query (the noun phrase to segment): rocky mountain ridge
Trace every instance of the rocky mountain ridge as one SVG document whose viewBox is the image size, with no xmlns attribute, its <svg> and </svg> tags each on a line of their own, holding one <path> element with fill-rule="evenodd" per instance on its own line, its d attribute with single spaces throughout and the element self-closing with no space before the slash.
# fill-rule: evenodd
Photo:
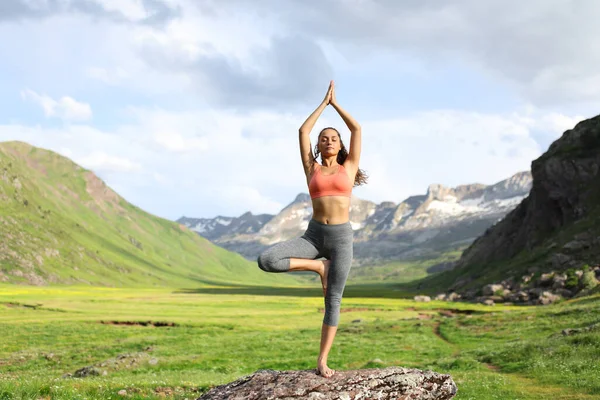
<svg viewBox="0 0 600 400">
<path fill-rule="evenodd" d="M 385 262 L 420 257 L 433 257 L 451 249 L 467 245 L 521 202 L 527 195 L 531 187 L 531 176 L 529 172 L 520 172 L 493 185 L 474 184 L 462 185 L 452 188 L 437 184 L 429 185 L 426 194 L 411 196 L 399 203 L 388 201 L 378 204 L 352 196 L 350 211 L 350 221 L 354 229 L 355 236 L 354 261 L 355 265 L 377 264 Z M 299 236 L 304 232 L 312 215 L 312 203 L 308 193 L 299 193 L 296 198 L 276 215 L 261 214 L 255 216 L 248 212 L 239 217 L 218 217 L 211 219 L 198 219 L 183 217 L 177 221 L 226 249 L 237 252 L 252 260 L 262 251 L 273 244 Z"/>
</svg>

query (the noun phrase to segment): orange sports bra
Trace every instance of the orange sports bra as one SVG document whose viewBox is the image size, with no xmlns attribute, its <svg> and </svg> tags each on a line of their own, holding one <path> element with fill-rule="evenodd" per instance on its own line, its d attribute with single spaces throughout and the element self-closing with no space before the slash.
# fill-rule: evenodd
<svg viewBox="0 0 600 400">
<path fill-rule="evenodd" d="M 326 196 L 344 196 L 351 197 L 351 193 L 353 185 L 348 176 L 343 165 L 339 165 L 337 173 L 329 175 L 323 175 L 321 172 L 321 165 L 316 163 L 316 169 L 311 178 L 308 186 L 311 199 Z"/>
</svg>

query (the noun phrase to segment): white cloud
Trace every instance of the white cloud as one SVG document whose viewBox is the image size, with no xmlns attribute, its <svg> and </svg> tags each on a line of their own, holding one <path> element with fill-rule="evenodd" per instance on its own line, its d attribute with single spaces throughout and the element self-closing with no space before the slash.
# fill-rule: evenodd
<svg viewBox="0 0 600 400">
<path fill-rule="evenodd" d="M 208 148 L 207 140 L 204 138 L 185 138 L 177 132 L 159 132 L 154 135 L 155 142 L 169 151 L 178 152 L 195 152 L 207 150 Z"/>
<path fill-rule="evenodd" d="M 121 67 L 117 67 L 113 69 L 110 69 L 98 67 L 88 67 L 86 71 L 86 75 L 91 78 L 96 79 L 110 85 L 116 85 L 122 83 L 130 75 Z"/>
<path fill-rule="evenodd" d="M 261 213 L 261 210 L 277 210 L 276 212 L 282 209 L 285 205 L 294 199 L 286 199 L 283 203 L 276 201 L 256 188 L 243 185 L 243 181 L 238 184 L 230 184 L 226 186 L 214 187 L 211 188 L 211 195 L 215 196 L 225 206 L 230 209 L 240 208 L 240 202 L 248 212 L 254 210 L 255 214 Z"/>
<path fill-rule="evenodd" d="M 595 0 L 529 0 L 526 7 L 518 0 L 466 0 L 447 2 L 399 1 L 395 0 L 361 1 L 330 0 L 311 3 L 309 7 L 304 0 L 287 1 L 285 7 L 273 7 L 270 1 L 254 1 L 232 0 L 228 2 L 211 3 L 221 15 L 234 10 L 244 10 L 258 19 L 256 25 L 278 20 L 282 29 L 294 32 L 306 32 L 312 39 L 333 44 L 351 60 L 376 57 L 383 52 L 415 57 L 422 61 L 423 67 L 432 70 L 442 65 L 458 62 L 480 72 L 486 72 L 496 80 L 511 84 L 525 98 L 539 105 L 591 101 L 600 102 L 600 92 L 596 89 L 600 84 L 600 48 L 593 39 L 600 35 L 600 4 Z"/>
<path fill-rule="evenodd" d="M 0 125 L 0 138 L 22 140 L 60 152 L 98 172 L 130 201 L 160 215 L 176 218 L 181 214 L 194 216 L 239 215 L 246 211 L 274 213 L 307 189 L 299 158 L 297 129 L 322 97 L 329 75 L 346 87 L 350 102 L 340 99 L 352 114 L 370 113 L 371 119 L 358 118 L 363 126 L 362 168 L 369 174 L 369 184 L 355 189 L 355 195 L 371 201 L 400 201 L 410 195 L 423 194 L 430 183 L 453 186 L 473 182 L 492 183 L 529 168 L 531 161 L 545 151 L 549 142 L 583 118 L 581 108 L 548 108 L 548 104 L 579 104 L 600 99 L 598 88 L 600 52 L 592 39 L 598 32 L 598 6 L 593 2 L 531 0 L 527 8 L 512 0 L 483 2 L 467 0 L 444 4 L 421 2 L 327 0 L 307 6 L 305 1 L 292 0 L 276 8 L 268 1 L 98 0 L 82 3 L 69 0 L 63 3 L 38 1 L 40 7 L 11 8 L 19 24 L 3 23 L 13 17 L 0 15 L 0 54 L 6 54 L 0 73 L 16 71 L 13 95 L 23 88 L 22 99 L 40 106 L 46 116 L 72 122 L 59 129 L 40 126 Z M 455 105 L 462 91 L 482 81 L 489 83 L 489 98 L 505 96 L 502 112 L 486 109 L 474 100 Z M 455 71 L 460 78 L 444 89 L 453 93 L 428 93 L 416 85 L 405 88 L 409 74 L 426 83 L 436 68 L 452 79 Z M 311 138 L 314 146 L 317 132 L 324 126 L 338 126 L 347 146 L 351 138 L 339 116 L 329 107 L 316 125 Z M 71 124 L 92 119 L 91 105 L 71 97 L 54 98 L 44 93 L 76 93 L 94 105 L 94 126 Z M 25 104 L 15 113 L 22 122 L 33 108 Z M 165 23 L 154 24 L 146 18 L 152 12 L 162 15 Z M 427 97 L 438 100 L 447 110 L 430 109 Z M 386 114 L 364 99 L 370 97 L 386 105 Z M 421 103 L 407 112 L 401 97 Z M 515 93 L 521 94 L 528 106 L 518 109 Z M 300 112 L 289 105 L 310 101 Z M 390 77 L 389 86 L 376 84 L 384 80 L 377 73 Z M 176 4 L 184 8 L 180 18 L 175 18 Z"/>
<path fill-rule="evenodd" d="M 25 100 L 31 101 L 41 106 L 46 117 L 56 117 L 67 121 L 88 120 L 92 118 L 92 111 L 90 105 L 82 102 L 79 102 L 68 96 L 64 96 L 58 100 L 56 100 L 44 94 L 39 94 L 29 89 L 21 91 L 21 97 Z"/>
<path fill-rule="evenodd" d="M 105 172 L 134 172 L 141 171 L 142 168 L 140 164 L 126 158 L 111 155 L 100 151 L 98 151 L 76 159 L 75 161 L 87 169 L 98 170 Z"/>
<path fill-rule="evenodd" d="M 175 219 L 181 215 L 210 217 L 218 214 L 236 216 L 248 211 L 255 213 L 277 213 L 301 192 L 309 192 L 300 161 L 297 130 L 307 115 L 258 112 L 242 115 L 218 111 L 174 112 L 158 109 L 137 108 L 129 111 L 135 118 L 134 122 L 107 132 L 80 125 L 67 126 L 61 129 L 30 128 L 21 126 L 0 126 L 0 139 L 20 139 L 42 147 L 61 150 L 68 147 L 74 160 L 87 168 L 97 169 L 109 185 L 122 189 L 126 199 L 141 207 L 161 207 L 147 211 Z M 361 167 L 369 176 L 368 184 L 354 189 L 355 196 L 375 202 L 388 201 L 399 202 L 411 195 L 424 194 L 430 184 L 435 183 L 451 186 L 476 182 L 490 184 L 507 178 L 517 172 L 529 169 L 531 162 L 546 150 L 535 140 L 534 132 L 542 130 L 552 141 L 560 136 L 567 125 L 576 123 L 577 118 L 530 109 L 504 114 L 489 114 L 448 110 L 414 113 L 393 119 L 359 121 L 363 128 Z M 337 126 L 347 147 L 350 141 L 349 131 L 332 109 L 328 108 L 317 123 L 310 137 L 313 146 L 320 129 L 325 126 Z M 157 134 L 165 131 L 163 127 L 169 127 L 169 136 L 160 137 L 162 145 L 156 144 Z M 167 193 L 159 188 L 170 187 Z M 173 198 L 173 192 L 183 193 Z"/>
</svg>

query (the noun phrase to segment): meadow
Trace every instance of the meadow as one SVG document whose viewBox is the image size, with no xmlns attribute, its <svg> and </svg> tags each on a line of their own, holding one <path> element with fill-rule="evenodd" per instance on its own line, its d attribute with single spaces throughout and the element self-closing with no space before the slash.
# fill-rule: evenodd
<svg viewBox="0 0 600 400">
<path fill-rule="evenodd" d="M 270 289 L 215 286 L 189 289 L 143 288 L 114 288 L 65 286 L 43 287 L 0 284 L 0 399 L 89 399 L 196 398 L 214 386 L 229 382 L 260 369 L 314 369 L 318 351 L 323 302 L 315 285 L 300 292 L 297 287 Z M 458 386 L 457 399 L 600 399 L 600 329 L 595 329 L 600 321 L 600 295 L 565 301 L 551 306 L 537 307 L 468 304 L 433 301 L 425 303 L 399 298 L 402 292 L 388 287 L 377 293 L 377 286 L 366 288 L 349 285 L 345 292 L 339 329 L 330 357 L 330 366 L 337 370 L 399 366 L 427 369 L 450 374 Z M 587 331 L 563 336 L 562 329 L 592 327 Z"/>
</svg>

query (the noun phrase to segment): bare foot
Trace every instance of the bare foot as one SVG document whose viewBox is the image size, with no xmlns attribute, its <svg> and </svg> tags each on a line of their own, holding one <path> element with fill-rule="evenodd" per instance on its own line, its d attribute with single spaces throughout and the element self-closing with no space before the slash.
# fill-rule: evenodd
<svg viewBox="0 0 600 400">
<path fill-rule="evenodd" d="M 330 369 L 327 365 L 327 362 L 325 361 L 318 360 L 317 369 L 320 375 L 321 375 L 326 378 L 329 378 L 335 374 L 335 370 Z"/>
<path fill-rule="evenodd" d="M 320 274 L 323 291 L 323 295 L 325 296 L 326 295 L 327 287 L 327 283 L 329 268 L 331 261 L 329 260 L 324 260 L 323 263 L 323 269 L 321 273 Z"/>
</svg>

